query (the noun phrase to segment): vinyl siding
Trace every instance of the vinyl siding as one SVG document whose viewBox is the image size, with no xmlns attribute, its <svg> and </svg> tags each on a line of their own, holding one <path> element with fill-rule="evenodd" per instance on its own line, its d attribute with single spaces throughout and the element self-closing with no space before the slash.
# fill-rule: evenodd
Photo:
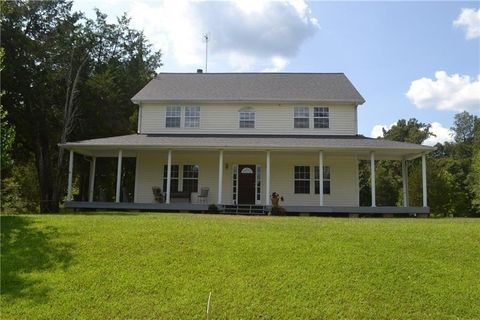
<svg viewBox="0 0 480 320">
<path fill-rule="evenodd" d="M 318 165 L 318 153 L 297 153 L 293 155 L 281 152 L 271 152 L 271 192 L 278 192 L 286 199 L 281 205 L 319 205 L 319 195 L 314 193 L 314 166 Z M 324 165 L 330 167 L 331 173 L 331 195 L 324 195 L 324 202 L 326 206 L 358 206 L 358 196 L 357 161 L 353 156 L 339 156 L 324 154 Z M 163 186 L 163 166 L 167 161 L 167 152 L 143 152 L 138 155 L 138 163 L 136 181 L 135 202 L 144 203 L 150 203 L 154 201 L 152 190 L 152 186 Z M 172 151 L 172 164 L 199 164 L 199 187 L 210 187 L 208 203 L 217 203 L 218 186 L 218 151 L 204 152 Z M 261 204 L 265 204 L 265 182 L 266 152 L 250 152 L 224 152 L 222 204 L 233 204 L 233 168 L 235 164 L 253 164 L 261 166 Z M 306 165 L 311 167 L 310 194 L 294 194 L 294 169 L 295 165 Z"/>
<path fill-rule="evenodd" d="M 310 128 L 306 129 L 294 128 L 294 107 L 303 105 L 268 105 L 264 104 L 258 105 L 212 105 L 204 104 L 200 105 L 200 128 L 184 128 L 183 109 L 182 112 L 182 126 L 179 128 L 165 128 L 166 105 L 156 104 L 142 104 L 139 121 L 140 133 L 219 133 L 228 134 L 245 133 L 268 134 L 282 133 L 283 134 L 301 134 L 352 135 L 357 134 L 357 107 L 354 105 L 331 105 L 323 104 L 314 106 L 320 106 L 329 107 L 330 117 L 330 128 L 326 129 L 321 129 L 313 128 L 313 105 L 310 105 Z M 256 116 L 255 129 L 239 129 L 239 110 L 245 107 L 251 107 L 255 110 Z"/>
</svg>

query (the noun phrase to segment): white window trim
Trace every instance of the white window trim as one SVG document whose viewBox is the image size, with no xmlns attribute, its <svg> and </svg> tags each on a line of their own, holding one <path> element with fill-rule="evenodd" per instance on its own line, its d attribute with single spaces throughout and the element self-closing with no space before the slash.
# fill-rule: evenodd
<svg viewBox="0 0 480 320">
<path fill-rule="evenodd" d="M 256 111 L 254 108 L 250 107 L 245 107 L 247 108 L 243 108 L 238 111 L 238 128 L 243 130 L 244 129 L 255 129 L 256 127 Z M 253 113 L 253 127 L 241 127 L 241 113 L 243 112 L 248 112 Z M 250 121 L 252 120 L 247 120 Z"/>
<path fill-rule="evenodd" d="M 259 205 L 260 203 L 261 205 L 262 193 L 263 187 L 262 180 L 263 176 L 262 175 L 262 171 L 261 166 L 260 164 L 256 164 L 255 179 L 255 204 Z M 261 183 L 258 191 L 257 184 L 257 183 Z"/>
<path fill-rule="evenodd" d="M 292 194 L 295 195 L 301 195 L 299 196 L 306 195 L 311 195 L 312 193 L 312 169 L 310 165 L 300 164 L 294 164 L 292 169 L 293 174 L 292 178 L 293 182 L 292 187 Z M 299 167 L 297 166 L 305 167 L 309 167 L 309 174 L 310 176 L 308 180 L 309 182 L 309 193 L 296 193 L 295 190 L 295 180 L 296 182 L 295 175 L 295 167 Z M 307 179 L 299 179 L 297 180 L 307 181 Z"/>
<path fill-rule="evenodd" d="M 182 106 L 172 105 L 168 105 L 170 106 L 166 106 L 165 111 L 165 119 L 164 124 L 165 128 L 170 129 L 178 129 L 183 127 L 183 123 L 182 118 L 183 120 L 182 113 L 183 115 L 183 110 Z M 180 123 L 179 127 L 168 127 L 167 124 L 167 119 L 170 118 L 174 118 L 168 116 L 168 108 L 179 108 L 180 110 Z"/>
<path fill-rule="evenodd" d="M 330 124 L 331 116 L 330 110 L 331 108 L 327 106 L 323 106 L 319 105 L 321 106 L 313 106 L 312 109 L 312 129 L 317 130 L 326 130 L 331 129 Z M 315 119 L 328 119 L 328 123 L 329 123 L 327 128 L 315 128 Z M 328 117 L 315 117 L 315 108 L 326 108 L 328 111 Z"/>
<path fill-rule="evenodd" d="M 181 127 L 188 129 L 197 129 L 201 127 L 201 107 L 199 106 L 184 106 L 182 111 L 183 119 L 183 126 Z M 198 126 L 193 127 L 189 126 L 188 127 L 186 126 L 187 120 L 186 122 L 187 118 L 186 111 L 187 113 L 187 108 L 198 108 Z M 190 118 L 192 118 L 191 116 Z"/>
<path fill-rule="evenodd" d="M 311 116 L 310 118 L 311 111 L 311 107 L 309 106 L 294 106 L 293 109 L 293 128 L 296 129 L 305 130 L 309 130 L 311 127 Z M 307 109 L 308 113 L 306 119 L 308 119 L 308 127 L 304 128 L 295 127 L 295 119 L 305 119 L 305 117 L 296 117 L 295 114 L 295 110 L 300 108 L 305 109 Z"/>
</svg>

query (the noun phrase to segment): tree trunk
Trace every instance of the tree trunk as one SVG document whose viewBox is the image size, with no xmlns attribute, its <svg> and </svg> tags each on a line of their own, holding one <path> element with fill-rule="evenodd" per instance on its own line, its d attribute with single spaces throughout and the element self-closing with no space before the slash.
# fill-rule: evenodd
<svg viewBox="0 0 480 320">
<path fill-rule="evenodd" d="M 54 178 L 54 174 L 52 166 L 50 147 L 50 143 L 48 135 L 48 128 L 45 119 L 41 118 L 40 126 L 41 130 L 36 129 L 36 133 L 35 159 L 39 183 L 40 199 L 40 213 L 57 212 L 59 211 L 59 205 L 54 196 L 56 188 Z"/>
</svg>

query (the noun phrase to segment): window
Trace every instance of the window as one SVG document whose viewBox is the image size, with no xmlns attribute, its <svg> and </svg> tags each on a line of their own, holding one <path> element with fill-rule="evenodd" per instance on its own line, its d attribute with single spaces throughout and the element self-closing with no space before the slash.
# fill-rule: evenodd
<svg viewBox="0 0 480 320">
<path fill-rule="evenodd" d="M 329 108 L 327 107 L 315 107 L 314 110 L 314 128 L 329 128 Z"/>
<path fill-rule="evenodd" d="M 169 128 L 178 128 L 180 127 L 181 119 L 181 107 L 175 106 L 171 107 L 167 107 L 166 114 L 166 127 Z"/>
<path fill-rule="evenodd" d="M 184 165 L 183 168 L 183 191 L 189 193 L 194 192 L 198 192 L 198 186 L 199 166 L 197 165 Z"/>
<path fill-rule="evenodd" d="M 237 198 L 238 180 L 238 166 L 236 165 L 233 166 L 232 175 L 232 181 L 233 185 L 232 188 L 232 192 L 233 204 L 237 204 Z"/>
<path fill-rule="evenodd" d="M 198 128 L 200 125 L 200 107 L 185 107 L 185 127 L 188 128 Z"/>
<path fill-rule="evenodd" d="M 253 174 L 253 170 L 251 168 L 247 167 L 246 167 L 241 170 L 241 174 Z"/>
<path fill-rule="evenodd" d="M 255 128 L 255 111 L 250 108 L 246 108 L 248 109 L 243 109 L 239 111 L 239 127 L 242 128 Z"/>
<path fill-rule="evenodd" d="M 295 107 L 294 110 L 294 128 L 309 128 L 309 108 L 307 107 Z"/>
<path fill-rule="evenodd" d="M 262 166 L 258 165 L 256 167 L 256 201 L 259 205 L 261 202 L 261 167 Z"/>
<path fill-rule="evenodd" d="M 178 192 L 179 188 L 178 189 L 179 175 L 179 165 L 172 165 L 171 168 L 171 193 L 176 192 Z M 168 169 L 168 165 L 164 165 L 163 184 L 163 191 L 166 192 L 167 190 L 167 183 Z"/>
<path fill-rule="evenodd" d="M 297 194 L 309 194 L 310 192 L 310 167 L 308 166 L 295 166 L 294 169 L 294 193 Z"/>
<path fill-rule="evenodd" d="M 324 165 L 323 170 L 323 194 L 330 194 L 330 167 Z M 319 173 L 319 166 L 315 166 L 315 194 L 319 194 L 320 193 L 319 180 L 320 180 Z"/>
</svg>

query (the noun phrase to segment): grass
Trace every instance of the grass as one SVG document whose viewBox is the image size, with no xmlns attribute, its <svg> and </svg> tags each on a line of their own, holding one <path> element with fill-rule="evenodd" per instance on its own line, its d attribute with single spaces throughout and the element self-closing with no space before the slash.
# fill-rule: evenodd
<svg viewBox="0 0 480 320">
<path fill-rule="evenodd" d="M 39 215 L 1 216 L 1 319 L 107 319 L 116 318 L 151 319 L 205 319 L 208 295 L 212 291 L 210 319 L 480 319 L 480 219 L 348 219 L 295 217 L 254 217 L 181 214 L 143 214 L 133 215 L 106 213 L 87 215 Z"/>
</svg>

